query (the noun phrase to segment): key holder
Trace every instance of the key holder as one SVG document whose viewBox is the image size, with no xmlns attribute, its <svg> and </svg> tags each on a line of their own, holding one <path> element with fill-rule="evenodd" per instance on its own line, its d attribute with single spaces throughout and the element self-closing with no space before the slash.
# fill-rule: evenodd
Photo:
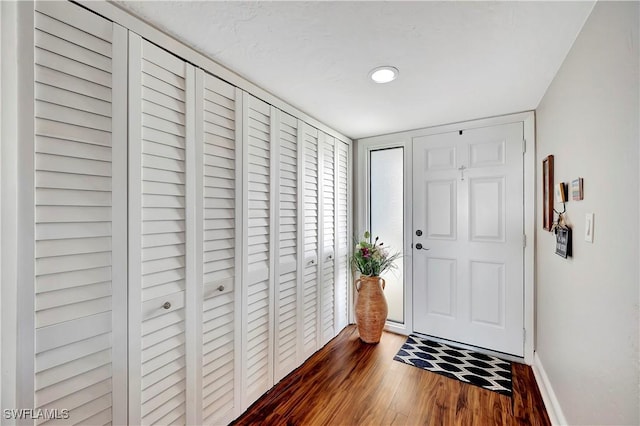
<svg viewBox="0 0 640 426">
<path fill-rule="evenodd" d="M 558 215 L 558 217 L 557 221 L 553 221 L 551 226 L 550 231 L 555 233 L 556 229 L 561 226 L 566 226 L 566 221 L 565 223 L 564 215 L 566 212 L 566 203 L 563 202 L 563 208 L 562 212 L 560 212 L 554 208 L 553 212 Z"/>
</svg>

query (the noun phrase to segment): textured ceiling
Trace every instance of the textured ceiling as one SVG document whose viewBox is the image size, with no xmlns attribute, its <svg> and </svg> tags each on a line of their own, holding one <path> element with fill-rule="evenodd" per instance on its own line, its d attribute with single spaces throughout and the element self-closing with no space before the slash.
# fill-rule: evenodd
<svg viewBox="0 0 640 426">
<path fill-rule="evenodd" d="M 594 2 L 326 2 L 171 2 L 159 1 L 137 2 L 119 1 L 121 6 L 312 116 L 350 137 L 357 138 L 447 123 L 535 109 L 592 9 Z M 368 79 L 369 70 L 379 65 L 393 65 L 400 70 L 399 79 L 385 85 L 376 84 Z"/>
</svg>

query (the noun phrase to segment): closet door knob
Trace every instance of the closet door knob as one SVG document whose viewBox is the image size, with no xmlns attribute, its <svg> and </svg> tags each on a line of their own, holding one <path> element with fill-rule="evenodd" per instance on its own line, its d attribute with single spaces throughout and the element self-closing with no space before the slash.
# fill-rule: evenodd
<svg viewBox="0 0 640 426">
<path fill-rule="evenodd" d="M 168 302 L 166 302 L 161 306 L 166 310 L 167 310 L 171 308 L 171 303 L 167 301 Z"/>
<path fill-rule="evenodd" d="M 225 288 L 224 285 L 221 285 L 216 289 L 221 292 L 224 291 Z"/>
</svg>

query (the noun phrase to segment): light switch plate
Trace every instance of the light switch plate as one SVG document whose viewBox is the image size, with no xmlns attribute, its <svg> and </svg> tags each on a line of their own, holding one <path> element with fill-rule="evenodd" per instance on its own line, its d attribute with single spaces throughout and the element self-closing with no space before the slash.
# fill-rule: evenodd
<svg viewBox="0 0 640 426">
<path fill-rule="evenodd" d="M 594 214 L 592 213 L 587 213 L 585 216 L 585 241 L 591 243 L 593 243 L 594 221 Z"/>
</svg>

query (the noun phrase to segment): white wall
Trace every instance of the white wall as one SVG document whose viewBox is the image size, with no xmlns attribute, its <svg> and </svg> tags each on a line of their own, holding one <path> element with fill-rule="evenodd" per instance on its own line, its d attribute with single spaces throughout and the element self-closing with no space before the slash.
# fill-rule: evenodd
<svg viewBox="0 0 640 426">
<path fill-rule="evenodd" d="M 537 110 L 537 169 L 540 177 L 542 158 L 551 153 L 555 158 L 555 182 L 567 182 L 578 177 L 584 177 L 584 200 L 567 202 L 567 216 L 574 233 L 573 258 L 565 260 L 554 254 L 555 240 L 553 235 L 542 230 L 541 183 L 537 183 L 538 204 L 536 233 L 537 245 L 537 326 L 536 349 L 560 408 L 560 421 L 564 417 L 569 424 L 639 424 L 639 260 L 639 98 L 640 94 L 639 47 L 640 2 L 598 2 Z M 584 242 L 584 224 L 587 211 L 595 214 L 594 244 Z"/>
</svg>

